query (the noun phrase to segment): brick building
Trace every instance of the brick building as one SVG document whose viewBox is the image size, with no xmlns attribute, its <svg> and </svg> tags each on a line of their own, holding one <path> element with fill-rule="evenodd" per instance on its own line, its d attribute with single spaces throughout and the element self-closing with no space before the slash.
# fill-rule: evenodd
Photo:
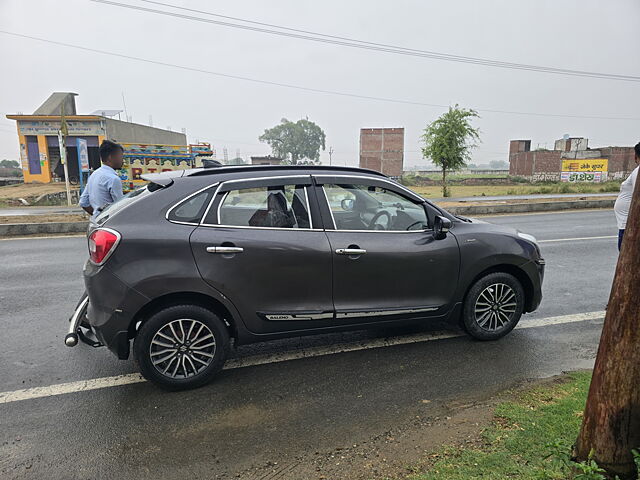
<svg viewBox="0 0 640 480">
<path fill-rule="evenodd" d="M 404 128 L 364 128 L 360 130 L 360 153 L 359 166 L 381 172 L 391 177 L 400 177 L 403 171 L 404 151 Z"/>
<path fill-rule="evenodd" d="M 554 150 L 531 150 L 531 140 L 511 140 L 509 151 L 509 175 L 524 177 L 533 181 L 599 182 L 614 179 L 625 179 L 635 167 L 633 147 L 600 147 L 593 149 L 588 147 L 588 139 L 581 137 L 562 138 L 554 142 Z"/>
</svg>

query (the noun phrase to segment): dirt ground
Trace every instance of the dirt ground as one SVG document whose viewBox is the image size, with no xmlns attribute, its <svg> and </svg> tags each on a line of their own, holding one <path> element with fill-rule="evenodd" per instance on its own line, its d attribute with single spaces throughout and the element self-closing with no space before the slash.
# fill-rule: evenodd
<svg viewBox="0 0 640 480">
<path fill-rule="evenodd" d="M 509 391 L 488 399 L 476 401 L 454 401 L 435 406 L 435 416 L 418 416 L 385 432 L 358 444 L 341 446 L 329 451 L 311 451 L 299 457 L 280 463 L 270 463 L 239 474 L 240 478 L 295 480 L 303 478 L 326 480 L 356 480 L 389 479 L 406 480 L 407 476 L 424 470 L 439 458 L 442 447 L 451 446 L 466 448 L 480 448 L 484 443 L 481 433 L 494 421 L 494 411 L 497 404 L 512 398 L 514 393 L 537 386 L 567 381 L 565 377 L 560 376 L 527 382 Z M 424 399 L 424 403 L 429 404 L 432 400 Z"/>
<path fill-rule="evenodd" d="M 37 196 L 50 193 L 55 193 L 65 191 L 65 183 L 52 183 L 46 184 L 32 183 L 30 184 L 17 184 L 2 186 L 0 188 L 0 199 L 23 198 Z M 75 190 L 77 188 L 73 187 L 71 188 Z"/>
</svg>

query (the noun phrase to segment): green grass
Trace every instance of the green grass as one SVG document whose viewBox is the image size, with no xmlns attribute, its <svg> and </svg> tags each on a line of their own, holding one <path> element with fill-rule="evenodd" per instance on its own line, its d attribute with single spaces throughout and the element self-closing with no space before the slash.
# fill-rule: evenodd
<svg viewBox="0 0 640 480">
<path fill-rule="evenodd" d="M 568 382 L 540 387 L 518 394 L 514 400 L 502 403 L 496 408 L 494 424 L 482 433 L 482 446 L 474 448 L 448 448 L 441 452 L 438 459 L 425 472 L 407 477 L 407 480 L 438 480 L 507 479 L 516 478 L 520 480 L 562 479 L 573 478 L 568 466 L 555 455 L 547 458 L 551 452 L 568 454 L 571 446 L 577 437 L 588 390 L 591 374 L 586 372 L 568 374 Z"/>
<path fill-rule="evenodd" d="M 506 178 L 510 175 L 503 173 L 482 174 L 472 173 L 465 174 L 455 173 L 447 173 L 447 179 L 451 181 L 455 181 L 473 178 Z M 413 179 L 427 178 L 438 181 L 442 179 L 442 173 L 432 173 L 424 175 L 413 175 L 409 174 L 402 177 L 405 178 Z"/>
</svg>

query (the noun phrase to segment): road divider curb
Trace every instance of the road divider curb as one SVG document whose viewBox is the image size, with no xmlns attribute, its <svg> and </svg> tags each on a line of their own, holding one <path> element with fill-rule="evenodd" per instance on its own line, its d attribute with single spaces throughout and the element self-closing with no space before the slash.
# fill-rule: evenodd
<svg viewBox="0 0 640 480">
<path fill-rule="evenodd" d="M 0 224 L 0 237 L 26 236 L 29 235 L 55 234 L 76 233 L 82 233 L 87 231 L 89 222 L 81 221 L 79 222 L 61 222 L 39 223 L 32 223 Z"/>
</svg>

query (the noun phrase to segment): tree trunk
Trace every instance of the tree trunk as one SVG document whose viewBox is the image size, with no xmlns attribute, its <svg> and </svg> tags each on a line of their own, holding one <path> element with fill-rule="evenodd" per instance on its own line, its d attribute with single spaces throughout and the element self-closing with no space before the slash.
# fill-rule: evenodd
<svg viewBox="0 0 640 480">
<path fill-rule="evenodd" d="M 442 169 L 442 181 L 443 197 L 447 197 L 450 195 L 449 194 L 446 182 L 446 169 L 444 166 Z"/>
<path fill-rule="evenodd" d="M 631 449 L 640 448 L 640 238 L 640 191 L 637 183 L 634 192 L 623 242 L 617 265 L 604 323 L 581 429 L 573 453 L 575 460 L 584 461 L 592 455 L 593 459 L 612 476 L 617 475 L 624 479 L 637 477 Z"/>
</svg>

